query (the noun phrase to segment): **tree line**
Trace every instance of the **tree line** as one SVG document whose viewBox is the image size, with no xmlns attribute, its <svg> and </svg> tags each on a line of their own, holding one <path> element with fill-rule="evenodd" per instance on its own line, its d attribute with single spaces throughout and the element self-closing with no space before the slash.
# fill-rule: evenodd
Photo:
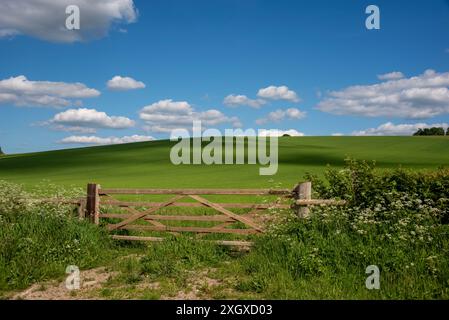
<svg viewBox="0 0 449 320">
<path fill-rule="evenodd" d="M 421 129 L 421 128 L 416 131 L 413 135 L 414 136 L 445 136 L 443 135 L 449 136 L 449 126 L 447 129 L 445 134 L 445 132 L 443 127 L 433 127 L 431 128 L 427 128 Z"/>
</svg>

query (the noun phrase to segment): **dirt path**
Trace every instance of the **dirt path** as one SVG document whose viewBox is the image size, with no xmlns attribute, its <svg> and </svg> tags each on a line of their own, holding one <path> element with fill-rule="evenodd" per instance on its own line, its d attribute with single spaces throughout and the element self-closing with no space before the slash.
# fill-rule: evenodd
<svg viewBox="0 0 449 320">
<path fill-rule="evenodd" d="M 98 296 L 93 296 L 89 294 L 93 291 L 102 287 L 102 284 L 115 275 L 115 273 L 107 271 L 104 267 L 97 268 L 83 271 L 80 271 L 80 289 L 74 290 L 70 290 L 66 288 L 65 278 L 63 281 L 50 281 L 42 283 L 38 283 L 23 291 L 12 296 L 11 299 L 38 300 L 71 300 L 98 299 Z"/>
</svg>

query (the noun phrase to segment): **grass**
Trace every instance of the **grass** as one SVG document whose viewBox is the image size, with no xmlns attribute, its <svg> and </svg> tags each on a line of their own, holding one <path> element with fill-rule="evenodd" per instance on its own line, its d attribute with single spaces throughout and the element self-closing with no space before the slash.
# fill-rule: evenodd
<svg viewBox="0 0 449 320">
<path fill-rule="evenodd" d="M 0 293 L 24 288 L 32 283 L 64 276 L 66 265 L 74 264 L 83 269 L 102 265 L 117 273 L 99 288 L 89 291 L 88 297 L 111 299 L 183 299 L 190 298 L 205 299 L 449 299 L 449 232 L 447 225 L 428 213 L 439 212 L 447 217 L 447 192 L 449 183 L 447 171 L 422 177 L 400 171 L 389 176 L 379 176 L 384 170 L 399 166 L 415 170 L 436 168 L 446 165 L 449 158 L 449 139 L 445 137 L 302 137 L 280 139 L 279 173 L 271 177 L 258 176 L 258 166 L 243 165 L 235 166 L 174 166 L 168 160 L 171 142 L 163 141 L 65 150 L 7 156 L 0 158 L 0 179 L 23 184 L 26 190 L 38 189 L 47 196 L 59 191 L 47 181 L 57 185 L 84 188 L 86 183 L 94 181 L 106 187 L 215 188 L 235 187 L 252 188 L 279 186 L 289 188 L 304 178 L 306 171 L 331 180 L 327 185 L 314 184 L 323 197 L 348 199 L 352 203 L 349 209 L 316 208 L 312 219 L 301 221 L 290 219 L 288 213 L 279 213 L 285 220 L 279 228 L 257 238 L 255 248 L 248 253 L 193 240 L 185 237 L 174 237 L 164 243 L 150 244 L 110 242 L 102 229 L 74 218 L 69 208 L 29 205 L 26 199 L 32 196 L 25 191 L 2 182 L 0 189 Z M 365 267 L 372 264 L 379 265 L 382 277 L 380 290 L 366 290 L 365 285 Z M 347 156 L 377 161 L 376 174 L 367 166 L 356 166 L 349 171 L 340 171 Z M 213 214 L 209 208 L 166 208 L 166 212 L 173 214 Z M 216 196 L 212 200 L 228 202 L 245 202 L 243 198 Z M 331 175 L 325 173 L 327 163 L 336 169 Z M 422 188 L 426 190 L 425 199 L 415 198 Z M 428 206 L 418 201 L 432 200 Z M 261 202 L 265 199 L 252 197 L 253 201 Z M 215 239 L 221 236 L 207 236 L 203 239 Z M 154 197 L 154 201 L 161 201 L 162 197 Z M 73 297 L 83 296 L 75 291 Z M 44 291 L 47 287 L 43 284 L 39 288 Z"/>
<path fill-rule="evenodd" d="M 0 179 L 32 186 L 46 180 L 58 185 L 84 187 L 89 182 L 96 182 L 105 187 L 157 187 L 161 188 L 186 187 L 218 188 L 237 187 L 245 188 L 258 187 L 271 187 L 276 183 L 289 188 L 301 180 L 306 172 L 322 174 L 327 164 L 337 168 L 342 167 L 347 156 L 359 159 L 376 160 L 378 168 L 392 168 L 400 165 L 406 168 L 419 169 L 433 169 L 448 163 L 449 155 L 449 137 L 283 137 L 279 143 L 279 170 L 275 176 L 259 176 L 258 165 L 172 165 L 169 159 L 170 148 L 174 143 L 167 141 L 158 141 L 118 145 L 63 150 L 3 156 L 0 160 Z"/>
</svg>

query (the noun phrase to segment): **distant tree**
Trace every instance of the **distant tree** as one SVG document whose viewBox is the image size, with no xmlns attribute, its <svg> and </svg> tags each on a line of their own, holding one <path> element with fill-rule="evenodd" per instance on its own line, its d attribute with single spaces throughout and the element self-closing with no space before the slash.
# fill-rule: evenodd
<svg viewBox="0 0 449 320">
<path fill-rule="evenodd" d="M 426 128 L 422 129 L 421 128 L 412 135 L 416 136 L 443 136 L 445 135 L 444 128 L 440 127 L 434 127 L 430 128 Z"/>
<path fill-rule="evenodd" d="M 283 134 L 283 137 L 292 137 L 288 134 Z"/>
<path fill-rule="evenodd" d="M 3 151 L 2 150 L 0 146 L 0 156 L 4 155 Z"/>
<path fill-rule="evenodd" d="M 446 136 L 449 136 L 449 127 L 448 127 L 446 132 Z"/>
</svg>

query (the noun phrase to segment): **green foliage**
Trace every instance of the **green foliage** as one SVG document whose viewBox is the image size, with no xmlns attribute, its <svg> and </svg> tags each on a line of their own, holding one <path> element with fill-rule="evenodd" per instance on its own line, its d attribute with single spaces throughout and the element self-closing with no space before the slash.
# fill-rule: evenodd
<svg viewBox="0 0 449 320">
<path fill-rule="evenodd" d="M 203 266 L 209 266 L 219 263 L 226 255 L 225 248 L 206 242 L 198 242 L 188 238 L 181 237 L 177 237 L 149 247 L 145 256 L 141 260 L 141 269 L 142 273 L 151 277 L 172 277 L 177 276 L 186 270 Z"/>
<path fill-rule="evenodd" d="M 328 169 L 325 174 L 326 181 L 311 176 L 317 197 L 347 199 L 350 205 L 343 207 L 313 207 L 310 217 L 306 219 L 299 219 L 294 215 L 286 213 L 283 222 L 273 226 L 268 234 L 260 239 L 252 252 L 241 261 L 241 269 L 247 276 L 243 282 L 237 286 L 237 290 L 258 292 L 267 298 L 287 298 L 291 299 L 316 298 L 332 298 L 435 299 L 449 299 L 449 227 L 445 222 L 447 217 L 449 188 L 449 170 L 441 169 L 435 172 L 421 173 L 411 172 L 401 169 L 385 172 L 375 172 L 374 163 L 360 162 L 348 158 L 344 170 Z M 365 268 L 370 265 L 377 265 L 381 271 L 381 290 L 370 291 L 365 288 Z"/>
<path fill-rule="evenodd" d="M 36 196 L 22 190 L 20 186 L 0 181 L 0 291 L 24 288 L 34 282 L 64 274 L 67 265 L 75 265 L 81 268 L 88 268 L 97 264 L 104 258 L 111 243 L 106 233 L 90 223 L 83 221 L 72 215 L 70 206 L 42 204 L 32 200 Z"/>
<path fill-rule="evenodd" d="M 421 128 L 412 135 L 416 136 L 443 136 L 445 135 L 444 128 L 440 127 L 434 127 L 430 128 L 426 128 L 422 129 Z"/>
</svg>

